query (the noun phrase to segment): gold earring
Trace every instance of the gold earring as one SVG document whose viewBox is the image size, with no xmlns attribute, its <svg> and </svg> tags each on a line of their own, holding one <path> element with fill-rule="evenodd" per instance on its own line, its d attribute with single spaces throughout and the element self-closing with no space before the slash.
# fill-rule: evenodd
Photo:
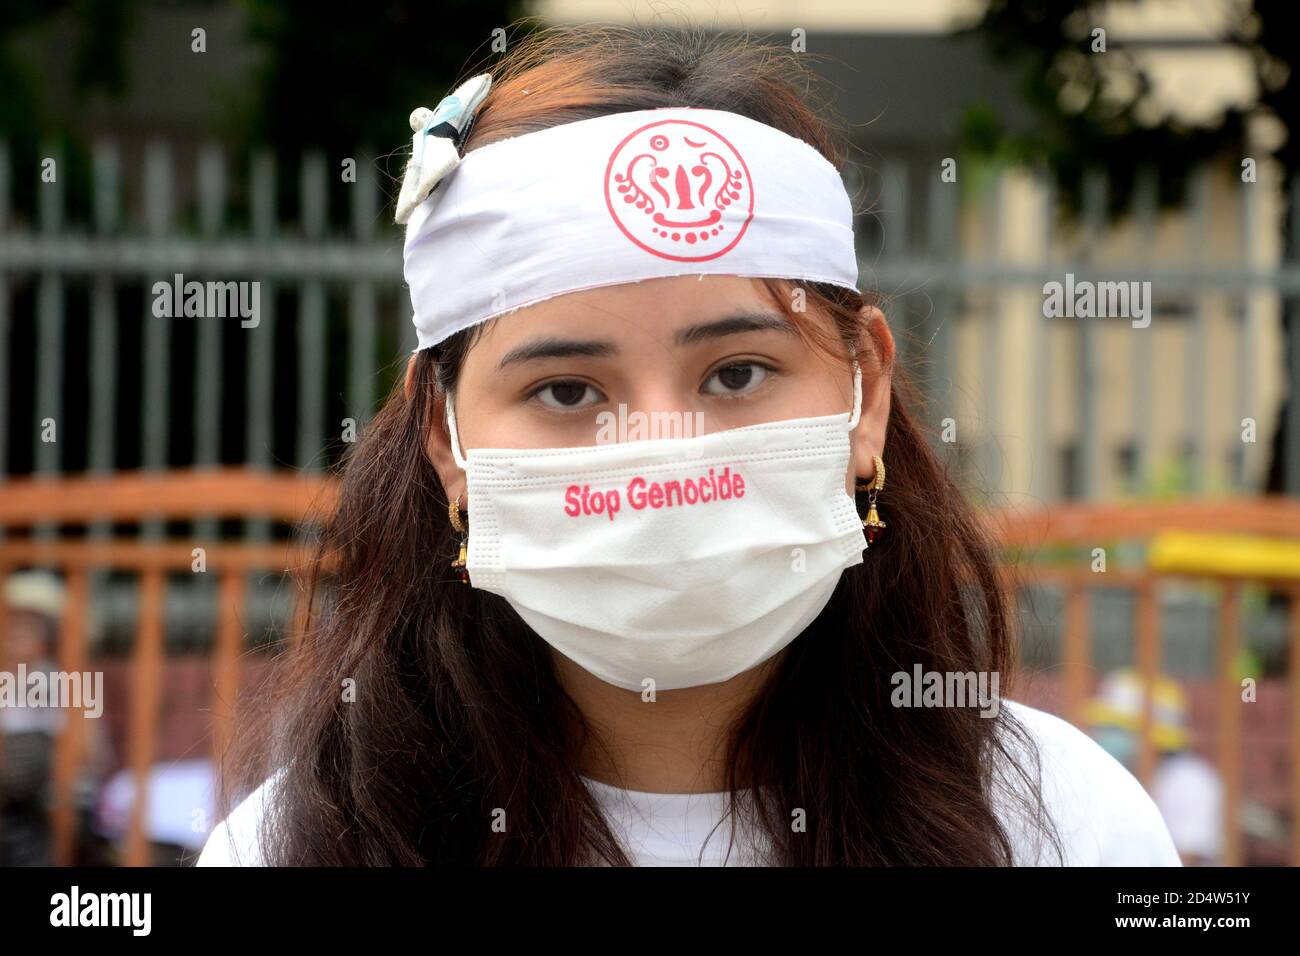
<svg viewBox="0 0 1300 956">
<path fill-rule="evenodd" d="M 873 461 L 875 465 L 875 478 L 869 483 L 862 483 L 855 485 L 857 491 L 869 491 L 867 516 L 862 522 L 869 547 L 879 536 L 881 531 L 886 528 L 886 524 L 880 519 L 877 509 L 877 499 L 880 492 L 885 487 L 886 470 L 882 458 L 878 456 L 873 456 Z"/>
<path fill-rule="evenodd" d="M 459 544 L 458 555 L 451 564 L 452 569 L 456 571 L 462 583 L 470 583 L 467 568 L 467 534 L 465 525 L 461 518 L 461 494 L 456 499 L 449 502 L 449 517 L 452 528 L 461 535 Z"/>
</svg>

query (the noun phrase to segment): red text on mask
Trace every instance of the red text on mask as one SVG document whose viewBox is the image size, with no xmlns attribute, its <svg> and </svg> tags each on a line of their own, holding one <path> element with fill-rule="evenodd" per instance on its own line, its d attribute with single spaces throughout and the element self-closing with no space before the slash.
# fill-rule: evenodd
<svg viewBox="0 0 1300 956">
<path fill-rule="evenodd" d="M 634 510 L 657 509 L 738 499 L 744 497 L 745 485 L 743 475 L 731 472 L 729 465 L 718 474 L 711 467 L 707 475 L 683 480 L 650 481 L 640 476 L 632 478 L 624 491 L 627 504 Z M 617 489 L 592 491 L 589 485 L 569 485 L 565 493 L 565 514 L 574 517 L 585 515 L 607 515 L 611 521 L 620 512 L 624 498 Z"/>
</svg>

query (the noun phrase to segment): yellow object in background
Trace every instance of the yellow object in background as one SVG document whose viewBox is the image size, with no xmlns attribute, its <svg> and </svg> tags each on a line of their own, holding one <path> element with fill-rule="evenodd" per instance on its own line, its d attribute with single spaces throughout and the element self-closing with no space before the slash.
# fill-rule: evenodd
<svg viewBox="0 0 1300 956">
<path fill-rule="evenodd" d="M 1119 727 L 1137 734 L 1140 730 L 1145 687 L 1140 674 L 1134 668 L 1125 668 L 1110 674 L 1103 680 L 1095 697 L 1087 702 L 1085 715 L 1088 722 L 1093 728 Z M 1170 751 L 1180 750 L 1189 744 L 1188 727 L 1189 709 L 1185 693 L 1177 682 L 1168 676 L 1157 675 L 1151 688 L 1152 706 L 1152 738 L 1159 749 Z"/>
<path fill-rule="evenodd" d="M 1249 535 L 1167 531 L 1151 538 L 1147 558 L 1148 566 L 1153 570 L 1168 573 L 1183 573 L 1227 576 L 1259 579 L 1300 578 L 1300 541 Z"/>
</svg>

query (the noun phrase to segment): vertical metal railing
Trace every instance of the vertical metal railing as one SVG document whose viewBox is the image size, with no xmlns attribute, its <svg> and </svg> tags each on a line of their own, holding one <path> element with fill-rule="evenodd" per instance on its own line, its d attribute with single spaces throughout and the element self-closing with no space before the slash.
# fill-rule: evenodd
<svg viewBox="0 0 1300 956">
<path fill-rule="evenodd" d="M 33 471 L 52 475 L 69 466 L 64 417 L 84 411 L 65 407 L 67 356 L 82 347 L 90 352 L 85 461 L 97 472 L 124 466 L 115 441 L 122 416 L 122 349 L 139 349 L 141 465 L 155 470 L 172 461 L 204 466 L 230 456 L 229 428 L 242 433 L 245 462 L 255 467 L 324 467 L 343 430 L 342 416 L 361 424 L 374 411 L 379 352 L 398 358 L 415 343 L 396 247 L 400 233 L 385 219 L 373 163 L 357 161 L 355 182 L 341 177 L 339 158 L 307 152 L 284 185 L 274 156 L 262 151 L 232 180 L 228 155 L 214 144 L 179 152 L 157 140 L 143 149 L 138 210 L 122 205 L 123 155 L 107 141 L 92 147 L 93 204 L 88 229 L 68 220 L 65 203 L 69 173 L 62 148 L 45 148 L 59 175 L 33 185 L 36 230 L 23 229 L 10 211 L 16 183 L 7 148 L 0 151 L 0 331 L 31 322 L 32 335 L 0 335 L 3 368 L 32 367 L 30 399 L 0 388 L 0 474 L 9 472 L 10 409 L 32 405 Z M 1269 260 L 1278 242 L 1263 233 L 1278 221 L 1265 202 L 1281 203 L 1281 193 L 1263 184 L 1242 185 L 1236 205 L 1240 256 L 1227 262 L 1202 239 L 1224 204 L 1209 195 L 1225 185 L 1206 170 L 1195 176 L 1181 213 L 1183 249 L 1156 230 L 1157 171 L 1141 170 L 1127 220 L 1107 220 L 1105 170 L 1088 172 L 1078 234 L 1058 228 L 1054 194 L 1040 174 L 1029 173 L 1033 198 L 1025 200 L 1024 170 L 993 174 L 982 191 L 920 175 L 901 160 L 885 160 L 880 178 L 881 247 L 863 247 L 864 274 L 919 320 L 904 360 L 922 365 L 922 385 L 935 423 L 975 399 L 974 418 L 962 420 L 961 442 L 976 447 L 980 471 L 991 477 L 1004 471 L 994 437 L 1007 410 L 1032 402 L 1023 416 L 1034 476 L 1009 471 L 1001 488 L 1051 501 L 1062 495 L 1057 463 L 1063 416 L 1075 447 L 1073 486 L 1085 499 L 1116 491 L 1113 428 L 1100 420 L 1104 378 L 1120 369 L 1134 398 L 1124 429 L 1138 475 L 1147 479 L 1180 439 L 1186 450 L 1191 493 L 1211 490 L 1204 482 L 1223 472 L 1236 490 L 1245 490 L 1268 443 L 1245 449 L 1231 435 L 1243 418 L 1260 419 L 1259 362 L 1282 359 L 1261 347 L 1269 303 L 1300 291 L 1300 263 Z M 1106 351 L 1099 322 L 1045 319 L 1039 312 L 1011 322 L 1007 310 L 1032 308 L 1032 291 L 1070 271 L 1092 278 L 1152 276 L 1160 301 L 1186 301 L 1190 318 L 1180 319 L 1175 352 L 1157 354 L 1154 330 L 1134 330 L 1118 365 Z M 260 281 L 257 327 L 197 320 L 192 384 L 171 369 L 178 320 L 154 316 L 149 286 L 176 273 L 199 279 Z M 1210 346 L 1209 325 L 1223 299 L 1239 303 L 1237 346 L 1231 362 Z M 1162 403 L 1151 370 L 1182 365 L 1181 421 L 1155 414 Z M 170 407 L 193 400 L 192 454 L 169 446 Z M 144 285 L 142 341 L 123 336 L 117 309 Z M 81 308 L 68 283 L 88 283 L 89 340 L 69 336 L 69 308 Z M 975 323 L 978 353 L 966 374 L 955 336 L 962 323 Z M 244 422 L 221 421 L 222 410 L 240 407 L 229 400 L 224 383 L 244 380 Z M 235 179 L 248 202 L 247 230 L 236 230 L 228 213 Z M 1227 377 L 1234 415 L 1212 405 L 1204 382 Z M 1009 346 L 1028 333 L 1032 369 L 1008 366 Z M 294 415 L 276 407 L 278 378 L 295 376 Z M 1124 228 L 1133 230 L 1137 257 L 1116 258 L 1111 237 Z M 297 223 L 281 222 L 278 199 L 287 186 L 299 196 Z M 34 285 L 34 304 L 14 314 L 15 281 Z M 1035 256 L 1007 237 L 1027 231 L 1037 234 Z M 1052 401 L 1062 374 L 1073 382 L 1065 408 Z M 352 248 L 365 267 L 350 271 L 336 253 Z M 39 422 L 52 420 L 61 441 L 43 441 Z M 348 209 L 350 223 L 331 222 L 330 207 Z M 1072 355 L 1075 368 L 1053 368 L 1060 354 Z M 346 358 L 331 361 L 336 342 L 346 342 Z M 243 354 L 243 369 L 226 368 L 226 358 Z M 1300 469 L 1300 456 L 1291 455 L 1286 473 Z M 339 188 L 349 193 L 346 203 L 330 202 Z M 962 222 L 974 216 L 980 228 L 962 231 Z M 286 320 L 294 325 L 287 338 L 277 327 Z"/>
<path fill-rule="evenodd" d="M 281 222 L 277 163 L 262 150 L 232 171 L 230 154 L 212 143 L 190 150 L 154 140 L 137 149 L 99 140 L 89 149 L 89 203 L 84 222 L 69 204 L 78 176 L 62 146 L 44 145 L 38 158 L 54 165 L 15 170 L 9 146 L 0 141 L 0 478 L 28 472 L 49 477 L 84 466 L 91 474 L 233 464 L 232 451 L 255 468 L 323 470 L 344 428 L 340 408 L 360 426 L 374 413 L 381 353 L 408 346 L 409 309 L 401 283 L 400 232 L 384 219 L 377 177 L 369 160 L 357 156 L 355 182 L 334 175 L 324 154 L 309 151 L 293 174 L 301 199 L 296 223 Z M 127 862 L 145 863 L 148 784 L 159 750 L 162 692 L 168 643 L 178 608 L 214 635 L 214 753 L 227 747 L 252 592 L 259 591 L 264 607 L 280 579 L 236 564 L 197 574 L 175 562 L 127 573 L 106 563 L 48 567 L 66 577 L 69 602 L 59 646 L 60 667 L 81 670 L 91 653 L 85 608 L 105 605 L 110 588 L 135 593 L 135 622 L 116 622 L 134 633 L 127 761 L 138 794 L 125 847 Z M 257 323 L 247 328 L 236 318 L 155 315 L 154 283 L 170 285 L 179 273 L 183 281 L 260 282 Z M 55 769 L 57 858 L 69 862 L 75 828 L 71 793 L 86 754 L 78 713 L 59 740 Z M 216 546 L 223 530 L 216 517 L 196 511 L 188 519 L 187 545 Z M 248 541 L 271 541 L 275 524 L 253 512 L 241 524 Z M 347 189 L 348 222 L 332 223 L 327 212 L 336 189 Z M 142 537 L 162 545 L 166 521 L 149 517 L 139 526 Z M 96 517 L 89 526 L 90 541 L 109 546 L 113 523 Z M 294 415 L 279 407 L 287 376 L 298 381 Z M 54 543 L 58 525 L 42 521 L 33 529 L 37 542 Z M 337 292 L 349 311 L 342 324 L 334 323 L 329 304 Z M 340 340 L 348 350 L 345 360 L 329 361 Z M 276 315 L 279 302 L 288 299 L 296 314 Z M 69 381 L 70 369 L 85 369 L 86 383 Z M 177 428 L 179 410 L 193 407 L 184 427 Z M 233 203 L 247 202 L 245 217 Z M 202 620 L 216 606 L 216 620 Z M 242 397 L 230 392 L 241 381 Z"/>
</svg>

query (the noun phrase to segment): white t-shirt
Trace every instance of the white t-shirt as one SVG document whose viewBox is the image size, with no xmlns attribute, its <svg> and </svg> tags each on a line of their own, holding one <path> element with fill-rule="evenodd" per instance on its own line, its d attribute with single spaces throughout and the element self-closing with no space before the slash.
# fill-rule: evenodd
<svg viewBox="0 0 1300 956">
<path fill-rule="evenodd" d="M 1159 810 L 1134 776 L 1090 737 L 1061 718 L 1020 703 L 1003 701 L 1029 732 L 1040 751 L 1042 797 L 1062 841 L 1067 866 L 1177 866 L 1182 864 Z M 637 866 L 747 865 L 748 853 L 743 835 L 729 853 L 731 820 L 715 828 L 727 805 L 727 793 L 665 794 L 626 790 L 587 778 L 587 783 Z M 196 864 L 201 866 L 264 865 L 257 842 L 258 823 L 272 778 L 247 797 L 212 832 Z M 1016 865 L 1043 865 L 1057 862 L 1039 829 L 1021 814 L 1005 790 L 996 790 L 992 801 L 1013 844 Z"/>
</svg>

